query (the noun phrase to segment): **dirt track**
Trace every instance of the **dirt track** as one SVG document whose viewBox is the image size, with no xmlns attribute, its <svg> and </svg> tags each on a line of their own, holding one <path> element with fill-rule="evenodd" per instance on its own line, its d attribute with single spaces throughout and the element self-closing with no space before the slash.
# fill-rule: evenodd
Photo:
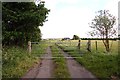
<svg viewBox="0 0 120 80">
<path fill-rule="evenodd" d="M 28 71 L 25 75 L 26 76 L 21 77 L 24 78 L 30 78 L 34 79 L 43 78 L 53 78 L 53 74 L 52 76 L 53 72 L 52 74 L 53 68 L 53 64 L 52 59 L 43 58 L 41 62 L 40 60 L 40 63 L 33 68 Z M 87 70 L 72 58 L 70 59 L 66 59 L 67 66 L 71 76 L 71 78 L 94 78 L 95 79 L 96 78 L 92 73 Z M 52 57 L 52 55 L 50 47 L 48 47 L 46 51 L 46 54 L 42 57 Z M 72 57 L 66 53 L 62 50 L 60 49 L 64 56 L 65 57 Z"/>
<path fill-rule="evenodd" d="M 72 58 L 70 59 L 66 59 L 67 64 L 69 72 L 70 72 L 71 78 L 94 78 L 95 79 L 96 78 L 92 73 L 87 70 L 76 61 Z M 63 53 L 64 57 L 72 57 L 66 53 L 62 50 L 60 51 Z"/>
<path fill-rule="evenodd" d="M 40 63 L 26 73 L 25 76 L 21 77 L 24 78 L 52 78 L 52 75 L 53 63 L 51 59 L 42 59 L 42 61 L 40 61 Z M 51 51 L 49 46 L 46 51 L 46 54 L 42 57 L 52 57 Z"/>
</svg>

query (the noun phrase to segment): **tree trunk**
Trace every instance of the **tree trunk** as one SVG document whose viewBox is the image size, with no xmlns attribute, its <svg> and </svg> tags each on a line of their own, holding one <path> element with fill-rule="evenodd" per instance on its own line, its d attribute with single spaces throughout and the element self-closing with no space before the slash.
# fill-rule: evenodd
<svg viewBox="0 0 120 80">
<path fill-rule="evenodd" d="M 109 44 L 109 40 L 107 38 L 106 43 L 106 51 L 109 52 L 110 51 Z"/>
<path fill-rule="evenodd" d="M 106 35 L 105 33 L 106 37 L 105 42 L 104 42 L 106 50 L 108 53 L 110 51 L 109 44 L 108 33 L 108 29 L 106 27 Z"/>
</svg>

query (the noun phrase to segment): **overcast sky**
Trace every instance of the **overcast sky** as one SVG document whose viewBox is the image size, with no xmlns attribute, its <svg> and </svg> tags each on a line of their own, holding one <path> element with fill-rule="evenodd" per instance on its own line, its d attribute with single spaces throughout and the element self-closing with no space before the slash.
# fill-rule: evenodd
<svg viewBox="0 0 120 80">
<path fill-rule="evenodd" d="M 90 27 L 89 29 L 89 25 L 88 23 L 92 22 L 91 21 L 95 16 L 95 12 L 99 11 L 97 10 L 102 10 L 106 9 L 111 11 L 109 12 L 117 17 L 118 15 L 118 1 L 120 0 L 42 0 L 45 1 L 45 6 L 49 9 L 51 10 L 48 16 L 48 21 L 43 24 L 45 25 L 41 28 L 40 26 L 41 31 L 43 35 L 42 34 L 42 38 L 59 38 L 68 37 L 72 38 L 74 34 L 75 34 L 82 38 L 85 37 L 90 37 L 87 35 L 89 31 L 91 31 Z"/>
</svg>

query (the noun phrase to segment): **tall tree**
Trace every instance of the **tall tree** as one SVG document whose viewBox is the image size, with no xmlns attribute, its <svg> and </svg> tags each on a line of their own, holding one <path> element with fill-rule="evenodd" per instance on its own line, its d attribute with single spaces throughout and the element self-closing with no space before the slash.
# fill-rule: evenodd
<svg viewBox="0 0 120 80">
<path fill-rule="evenodd" d="M 75 35 L 73 35 L 73 40 L 79 40 L 80 39 L 79 36 Z"/>
<path fill-rule="evenodd" d="M 2 24 L 3 40 L 2 39 L 3 43 L 4 44 L 23 44 L 23 42 L 25 43 L 29 40 L 40 40 L 41 36 L 41 32 L 39 28 L 39 26 L 43 26 L 43 24 L 46 20 L 47 18 L 47 14 L 48 14 L 50 10 L 49 11 L 46 7 L 45 9 L 45 3 L 43 2 L 41 2 L 37 5 L 36 6 L 34 2 L 3 2 L 2 5 L 2 22 L 3 26 Z"/>
<path fill-rule="evenodd" d="M 103 42 L 107 52 L 111 51 L 110 50 L 110 49 L 109 45 L 110 46 L 109 42 L 109 38 L 114 36 L 115 34 L 116 36 L 116 28 L 114 27 L 116 20 L 115 16 L 114 16 L 111 14 L 110 14 L 108 10 L 100 10 L 99 12 L 98 10 L 98 15 L 96 15 L 94 19 L 92 21 L 90 26 L 93 30 L 93 31 L 89 33 L 93 36 L 94 36 L 98 35 L 96 36 L 101 37 L 104 39 L 102 40 Z"/>
</svg>

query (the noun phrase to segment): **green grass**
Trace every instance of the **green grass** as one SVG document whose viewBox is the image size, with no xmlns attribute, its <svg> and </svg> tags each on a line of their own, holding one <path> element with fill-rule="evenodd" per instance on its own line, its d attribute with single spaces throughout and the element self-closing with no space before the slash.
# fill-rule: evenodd
<svg viewBox="0 0 120 80">
<path fill-rule="evenodd" d="M 87 69 L 90 71 L 99 78 L 111 78 L 111 76 L 118 76 L 116 77 L 120 76 L 120 72 L 118 70 L 118 66 L 119 68 L 118 63 L 118 43 L 117 41 L 113 41 L 113 45 L 112 46 L 111 51 L 110 53 L 106 53 L 105 50 L 104 46 L 102 42 L 103 41 L 98 41 L 98 51 L 96 51 L 94 42 L 96 41 L 92 41 L 92 52 L 88 52 L 85 47 L 86 47 L 87 40 L 86 42 L 86 40 L 82 41 L 80 53 L 79 52 L 79 51 L 76 46 L 77 46 L 78 41 L 74 41 L 76 40 L 72 41 L 67 41 L 60 44 L 58 44 L 58 45 L 71 55 L 75 57 L 79 57 L 81 58 L 76 58 L 76 62 L 77 61 L 81 64 Z M 72 43 L 73 41 L 73 45 Z"/>
<path fill-rule="evenodd" d="M 11 46 L 3 48 L 2 53 L 2 77 L 5 78 L 19 78 L 23 76 L 30 68 L 39 62 L 39 57 L 40 55 L 46 53 L 44 52 L 46 47 L 48 46 L 44 44 L 46 43 L 45 42 L 41 42 L 41 44 L 36 44 L 32 45 L 32 52 L 30 53 L 28 53 L 27 49 L 24 49 L 20 47 Z"/>
<path fill-rule="evenodd" d="M 37 57 L 39 57 L 46 53 L 46 49 L 49 45 L 49 42 L 47 41 L 42 41 L 38 44 L 32 44 L 32 54 Z"/>
<path fill-rule="evenodd" d="M 64 50 L 70 50 L 68 51 L 73 50 L 77 50 L 78 42 L 78 40 L 69 40 L 71 41 L 65 40 L 67 41 L 62 41 L 57 45 L 62 46 L 62 48 L 66 49 Z M 92 53 L 97 53 L 102 54 L 106 53 L 107 55 L 105 47 L 102 41 L 101 40 L 97 40 L 97 46 L 98 44 L 97 49 L 98 47 L 97 51 L 95 45 L 95 40 L 91 40 L 91 49 Z M 118 41 L 114 41 L 110 40 L 110 47 L 111 51 L 108 53 L 114 55 L 118 55 Z M 80 47 L 81 45 L 80 50 L 82 53 L 87 53 L 88 52 L 86 48 L 87 48 L 87 40 L 81 40 L 81 44 Z M 112 47 L 111 45 L 112 43 Z"/>
<path fill-rule="evenodd" d="M 52 56 L 55 57 L 59 57 L 57 58 L 52 59 L 54 60 L 55 67 L 54 68 L 54 74 L 53 74 L 55 78 L 70 78 L 70 75 L 68 71 L 65 58 L 62 57 L 64 57 L 61 53 L 57 46 L 53 45 L 51 48 L 52 52 Z"/>
</svg>

